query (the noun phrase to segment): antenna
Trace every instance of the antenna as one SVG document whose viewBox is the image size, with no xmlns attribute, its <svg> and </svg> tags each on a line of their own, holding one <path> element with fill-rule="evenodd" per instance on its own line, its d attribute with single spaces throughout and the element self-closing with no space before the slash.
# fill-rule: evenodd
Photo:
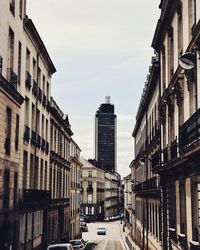
<svg viewBox="0 0 200 250">
<path fill-rule="evenodd" d="M 105 99 L 105 101 L 108 105 L 110 102 L 111 97 L 110 96 L 106 96 Z"/>
</svg>

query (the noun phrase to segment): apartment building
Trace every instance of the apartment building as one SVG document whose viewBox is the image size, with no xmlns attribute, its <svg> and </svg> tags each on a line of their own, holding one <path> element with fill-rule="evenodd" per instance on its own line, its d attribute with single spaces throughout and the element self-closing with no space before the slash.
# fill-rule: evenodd
<svg viewBox="0 0 200 250">
<path fill-rule="evenodd" d="M 70 239 L 75 239 L 80 238 L 80 205 L 81 185 L 81 174 L 82 164 L 80 158 L 80 154 L 81 150 L 75 141 L 72 138 L 70 148 L 70 183 L 71 187 L 70 196 Z"/>
<path fill-rule="evenodd" d="M 13 122 L 20 125 L 15 128 L 19 133 L 19 141 L 18 139 L 19 149 L 15 158 L 13 154 L 13 142 L 7 139 L 8 151 L 11 144 L 11 155 L 19 162 L 18 175 L 13 173 L 5 172 L 4 178 L 6 182 L 10 181 L 10 190 L 12 190 L 12 185 L 17 186 L 17 190 L 14 196 L 19 196 L 18 206 L 19 210 L 19 228 L 15 231 L 19 232 L 19 238 L 17 243 L 9 246 L 16 250 L 17 245 L 21 249 L 38 249 L 45 241 L 44 231 L 46 226 L 42 224 L 45 219 L 47 208 L 46 201 L 50 199 L 49 184 L 49 171 L 48 167 L 49 155 L 49 143 L 50 113 L 49 115 L 50 102 L 51 76 L 56 70 L 41 38 L 31 19 L 26 16 L 26 0 L 4 0 L 1 2 L 0 15 L 0 25 L 1 41 L 0 50 L 2 75 L 8 82 L 12 82 L 14 86 L 24 99 L 19 115 Z M 8 125 L 11 119 L 17 112 L 12 112 L 9 106 L 7 110 Z M 9 125 L 5 130 L 8 134 L 12 135 L 14 129 Z M 7 193 L 9 192 L 9 188 L 6 183 Z M 18 105 L 19 101 L 14 102 Z"/>
<path fill-rule="evenodd" d="M 132 175 L 130 172 L 130 174 L 123 178 L 124 182 L 124 223 L 128 226 L 130 231 L 132 230 Z"/>
<path fill-rule="evenodd" d="M 105 174 L 105 188 L 104 211 L 104 216 L 107 217 L 112 217 L 118 215 L 122 212 L 121 195 L 120 193 L 121 189 L 120 190 L 121 184 L 121 179 L 119 173 L 107 172 Z"/>
<path fill-rule="evenodd" d="M 48 226 L 47 243 L 66 242 L 69 238 L 70 226 L 69 228 L 70 214 L 70 149 L 71 137 L 73 134 L 69 121 L 68 116 L 63 113 L 53 98 L 51 96 L 50 123 L 50 150 L 49 189 L 51 192 L 51 199 L 49 203 L 48 212 Z"/>
<path fill-rule="evenodd" d="M 156 54 L 156 58 L 151 67 L 143 93 L 136 119 L 136 124 L 133 133 L 135 140 L 135 158 L 131 165 L 134 188 L 132 205 L 133 209 L 133 221 L 136 226 L 133 231 L 133 237 L 136 243 L 143 249 L 200 249 L 199 226 L 199 169 L 198 165 L 199 159 L 199 119 L 200 97 L 199 87 L 200 79 L 199 61 L 200 41 L 200 2 L 195 0 L 161 0 L 160 5 L 161 13 L 155 31 L 152 44 Z"/>
<path fill-rule="evenodd" d="M 95 162 L 96 161 L 92 160 L 87 161 L 86 159 L 82 158 L 81 159 L 82 166 L 81 177 L 81 189 L 82 187 L 81 196 L 81 211 L 82 215 L 84 215 L 88 216 L 90 220 L 103 220 L 105 211 L 104 208 L 104 203 L 105 175 L 105 171 L 95 166 Z"/>
<path fill-rule="evenodd" d="M 135 146 L 135 158 L 131 165 L 133 180 L 132 179 L 133 185 L 134 198 L 133 205 L 134 203 L 132 221 L 133 231 L 132 229 L 133 235 L 132 236 L 135 242 L 141 249 L 161 249 L 161 216 L 160 193 L 159 175 L 153 173 L 153 169 L 157 167 L 159 163 L 160 150 L 160 132 L 159 113 L 158 109 L 159 105 L 158 101 L 159 99 L 159 65 L 157 57 L 153 57 L 147 78 L 136 117 L 136 123 L 132 134 L 134 138 Z"/>
<path fill-rule="evenodd" d="M 199 59 L 200 37 L 200 2 L 195 0 L 182 0 L 171 1 L 167 0 L 160 3 L 161 12 L 154 35 L 152 45 L 159 55 L 160 73 L 160 95 L 159 108 L 161 120 L 161 163 L 157 168 L 153 169 L 153 173 L 159 173 L 162 187 L 161 199 L 162 207 L 162 249 L 200 249 L 199 226 L 199 165 L 198 167 L 200 149 L 199 144 L 199 133 L 200 83 L 200 63 Z M 183 60 L 186 51 L 194 60 L 194 65 L 186 69 L 182 68 L 179 63 L 179 56 Z"/>
<path fill-rule="evenodd" d="M 17 79 L 7 79 L 6 70 L 6 66 L 3 62 L 3 59 L 0 55 L 0 121 L 0 142 L 0 197 L 0 249 L 4 249 L 4 247 L 13 246 L 17 247 L 19 234 L 18 235 L 19 223 L 19 214 L 17 209 L 18 201 L 19 164 L 20 162 L 20 142 L 21 134 L 19 128 L 21 120 L 20 110 L 24 99 L 18 91 L 17 86 Z"/>
</svg>

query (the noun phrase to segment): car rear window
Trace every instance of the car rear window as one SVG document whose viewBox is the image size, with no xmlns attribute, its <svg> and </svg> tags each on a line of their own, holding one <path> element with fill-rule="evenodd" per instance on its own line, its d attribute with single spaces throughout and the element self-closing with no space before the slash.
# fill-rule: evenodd
<svg viewBox="0 0 200 250">
<path fill-rule="evenodd" d="M 81 245 L 81 242 L 76 240 L 75 241 L 71 241 L 69 242 L 73 245 Z"/>
</svg>

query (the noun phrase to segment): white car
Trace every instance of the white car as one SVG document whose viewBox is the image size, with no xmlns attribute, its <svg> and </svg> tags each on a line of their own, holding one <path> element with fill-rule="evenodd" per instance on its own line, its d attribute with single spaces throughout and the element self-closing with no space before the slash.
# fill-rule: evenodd
<svg viewBox="0 0 200 250">
<path fill-rule="evenodd" d="M 63 244 L 59 244 L 49 245 L 47 248 L 47 250 L 73 250 L 73 248 L 71 244 L 69 243 L 61 243 Z"/>
<path fill-rule="evenodd" d="M 98 226 L 97 231 L 97 235 L 106 235 L 106 228 L 103 226 Z"/>
</svg>

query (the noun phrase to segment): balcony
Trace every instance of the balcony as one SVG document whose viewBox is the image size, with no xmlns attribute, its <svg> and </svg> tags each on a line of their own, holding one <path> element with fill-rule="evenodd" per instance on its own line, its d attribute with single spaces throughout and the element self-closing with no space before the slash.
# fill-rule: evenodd
<svg viewBox="0 0 200 250">
<path fill-rule="evenodd" d="M 26 76 L 25 85 L 27 89 L 28 87 L 29 91 L 31 87 L 31 83 L 32 79 L 30 74 L 27 70 L 26 72 Z"/>
<path fill-rule="evenodd" d="M 12 68 L 8 68 L 7 71 L 7 79 L 10 84 L 16 89 L 17 89 L 17 75 L 13 70 Z"/>
<path fill-rule="evenodd" d="M 25 125 L 24 130 L 24 141 L 29 142 L 30 138 L 30 128 L 29 127 Z"/>
<path fill-rule="evenodd" d="M 179 132 L 179 141 L 180 151 L 181 151 L 188 147 L 200 138 L 200 109 L 198 109 L 184 124 L 180 127 Z"/>
<path fill-rule="evenodd" d="M 51 198 L 51 192 L 46 190 L 27 189 L 26 189 L 23 189 L 22 195 L 22 199 L 19 202 L 19 207 L 35 207 L 33 206 L 40 207 L 47 206 Z"/>
<path fill-rule="evenodd" d="M 159 188 L 158 178 L 155 176 L 145 181 L 135 185 L 133 188 L 133 191 L 136 192 L 149 191 L 158 190 Z"/>
<path fill-rule="evenodd" d="M 167 147 L 163 149 L 163 159 L 164 163 L 167 163 L 169 161 L 168 148 L 168 144 Z"/>
</svg>

